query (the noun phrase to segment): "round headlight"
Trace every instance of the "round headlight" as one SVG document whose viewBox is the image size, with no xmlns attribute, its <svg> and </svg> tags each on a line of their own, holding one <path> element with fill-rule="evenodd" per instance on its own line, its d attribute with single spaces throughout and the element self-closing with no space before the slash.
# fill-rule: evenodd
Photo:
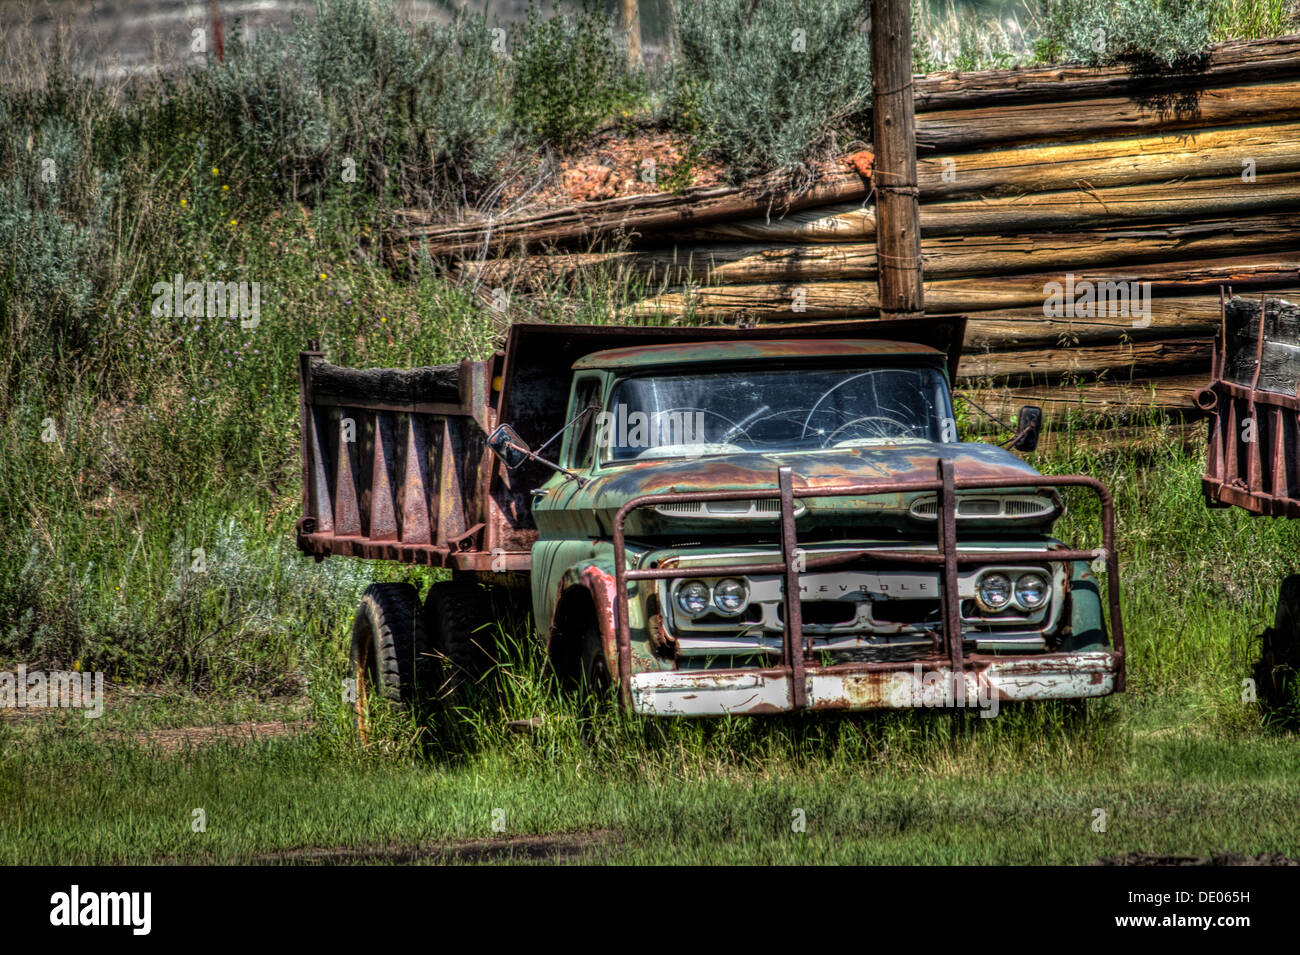
<svg viewBox="0 0 1300 955">
<path fill-rule="evenodd" d="M 986 573 L 979 579 L 976 592 L 978 602 L 983 609 L 990 612 L 997 612 L 1006 608 L 1010 603 L 1012 595 L 1012 587 L 1011 582 L 1007 575 L 999 572 Z"/>
<path fill-rule="evenodd" d="M 1026 610 L 1035 610 L 1043 606 L 1048 596 L 1048 580 L 1040 573 L 1027 573 L 1020 576 L 1015 582 L 1015 597 L 1018 604 Z"/>
<path fill-rule="evenodd" d="M 708 609 L 708 587 L 698 580 L 692 580 L 683 584 L 677 589 L 676 602 L 683 612 L 690 616 L 698 616 Z"/>
<path fill-rule="evenodd" d="M 730 578 L 719 581 L 714 587 L 713 596 L 714 603 L 718 610 L 727 615 L 735 615 L 744 610 L 747 602 L 747 588 L 744 582 L 738 579 Z"/>
</svg>

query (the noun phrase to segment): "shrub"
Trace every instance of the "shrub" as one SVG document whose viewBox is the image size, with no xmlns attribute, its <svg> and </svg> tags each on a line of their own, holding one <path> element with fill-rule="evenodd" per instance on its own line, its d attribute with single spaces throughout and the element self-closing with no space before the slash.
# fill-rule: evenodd
<svg viewBox="0 0 1300 955">
<path fill-rule="evenodd" d="M 866 0 L 792 0 L 786 3 L 752 3 L 748 0 L 699 0 L 679 7 L 680 59 L 672 71 L 672 117 L 675 124 L 687 129 L 697 128 L 709 150 L 739 177 L 798 164 L 839 146 L 844 136 L 862 131 L 870 96 L 869 41 L 864 29 Z"/>
<path fill-rule="evenodd" d="M 0 315 L 3 319 L 3 362 L 0 366 L 0 402 L 10 396 L 21 371 L 81 349 L 90 339 L 86 314 L 97 298 L 96 291 L 105 281 L 104 255 L 109 238 L 109 216 L 119 186 L 116 171 L 95 169 L 86 157 L 86 144 L 75 124 L 54 115 L 34 127 L 16 118 L 0 101 Z"/>
<path fill-rule="evenodd" d="M 535 4 L 530 4 L 526 22 L 512 31 L 510 44 L 513 69 L 511 116 L 521 131 L 564 150 L 595 130 L 601 122 L 622 111 L 630 111 L 637 103 L 643 90 L 642 78 L 628 70 L 624 51 L 615 37 L 612 22 L 594 9 L 588 0 L 577 18 L 558 12 L 548 20 L 541 17 Z"/>
<path fill-rule="evenodd" d="M 449 26 L 431 25 L 412 29 L 398 23 L 391 0 L 319 0 L 316 21 L 300 21 L 292 34 L 273 32 L 253 48 L 234 43 L 225 65 L 211 65 L 194 76 L 193 103 L 216 137 L 215 152 L 243 153 L 250 167 L 265 170 L 283 166 L 278 178 L 291 199 L 305 189 L 318 195 L 330 181 L 340 182 L 348 159 L 355 165 L 357 181 L 402 192 L 441 183 L 483 184 L 511 143 L 505 115 L 508 75 L 504 58 L 493 50 L 494 35 L 483 16 L 463 15 Z"/>
<path fill-rule="evenodd" d="M 1047 60 L 1084 63 L 1096 66 L 1124 63 L 1142 68 L 1155 69 L 1190 65 L 1202 56 L 1210 41 L 1211 0 L 1048 0 L 1045 35 L 1037 47 L 1040 57 Z"/>
</svg>

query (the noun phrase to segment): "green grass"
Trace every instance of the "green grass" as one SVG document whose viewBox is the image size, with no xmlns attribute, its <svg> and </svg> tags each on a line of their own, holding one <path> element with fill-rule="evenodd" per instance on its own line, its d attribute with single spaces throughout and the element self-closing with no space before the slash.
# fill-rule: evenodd
<svg viewBox="0 0 1300 955">
<path fill-rule="evenodd" d="M 613 746 L 560 745 L 546 732 L 500 744 L 466 760 L 438 763 L 334 752 L 316 733 L 237 745 L 220 742 L 177 753 L 161 753 L 138 744 L 52 730 L 5 731 L 0 762 L 0 864 L 272 860 L 293 850 L 334 849 L 412 850 L 431 861 L 443 861 L 461 840 L 485 845 L 487 859 L 510 858 L 512 839 L 534 834 L 587 833 L 577 857 L 591 861 L 673 863 L 1079 863 L 1133 852 L 1206 856 L 1219 852 L 1300 854 L 1300 838 L 1288 821 L 1300 806 L 1300 765 L 1295 738 L 1230 734 L 1178 711 L 1116 701 L 1099 705 L 1087 728 L 1062 727 L 1052 706 L 1013 711 L 990 722 L 928 714 L 615 726 Z M 195 808 L 206 814 L 207 832 L 190 830 Z M 1097 808 L 1106 811 L 1106 832 L 1092 830 Z"/>
</svg>

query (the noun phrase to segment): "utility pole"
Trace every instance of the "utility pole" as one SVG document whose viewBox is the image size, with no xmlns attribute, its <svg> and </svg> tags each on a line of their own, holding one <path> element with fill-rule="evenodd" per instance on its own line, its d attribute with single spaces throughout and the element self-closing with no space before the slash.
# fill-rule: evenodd
<svg viewBox="0 0 1300 955">
<path fill-rule="evenodd" d="M 622 0 L 622 25 L 627 35 L 627 55 L 629 68 L 634 70 L 640 67 L 642 59 L 641 46 L 641 30 L 639 17 L 638 0 Z"/>
<path fill-rule="evenodd" d="M 222 19 L 218 6 L 218 0 L 210 0 L 210 15 L 213 35 L 215 54 L 219 63 L 224 62 L 224 35 Z"/>
<path fill-rule="evenodd" d="M 871 0 L 871 63 L 873 94 L 873 181 L 876 203 L 876 233 L 880 318 L 916 318 L 924 315 L 912 75 L 912 43 L 909 0 Z"/>
</svg>

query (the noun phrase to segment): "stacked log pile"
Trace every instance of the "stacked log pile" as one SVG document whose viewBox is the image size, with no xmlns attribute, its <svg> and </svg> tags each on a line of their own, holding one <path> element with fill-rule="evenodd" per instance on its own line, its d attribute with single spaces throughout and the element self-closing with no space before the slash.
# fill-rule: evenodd
<svg viewBox="0 0 1300 955">
<path fill-rule="evenodd" d="M 1145 406 L 1194 415 L 1193 392 L 1207 380 L 1211 336 L 1219 321 L 1220 287 L 1300 301 L 1300 36 L 1214 47 L 1199 70 L 1145 77 L 1122 69 L 1061 68 L 930 75 L 915 80 L 926 311 L 966 314 L 970 319 L 960 382 L 994 413 L 1028 402 L 1043 403 L 1048 413 L 1078 406 L 1114 417 Z M 509 222 L 407 228 L 394 237 L 396 249 L 420 245 L 488 286 L 552 283 L 613 266 L 639 277 L 651 292 L 628 310 L 628 320 L 805 321 L 873 315 L 877 305 L 875 223 L 868 155 L 819 169 L 816 187 L 798 194 L 781 194 L 772 180 L 674 195 L 658 194 L 592 203 Z M 1096 307 L 1084 290 L 1101 288 L 1107 307 Z"/>
</svg>

